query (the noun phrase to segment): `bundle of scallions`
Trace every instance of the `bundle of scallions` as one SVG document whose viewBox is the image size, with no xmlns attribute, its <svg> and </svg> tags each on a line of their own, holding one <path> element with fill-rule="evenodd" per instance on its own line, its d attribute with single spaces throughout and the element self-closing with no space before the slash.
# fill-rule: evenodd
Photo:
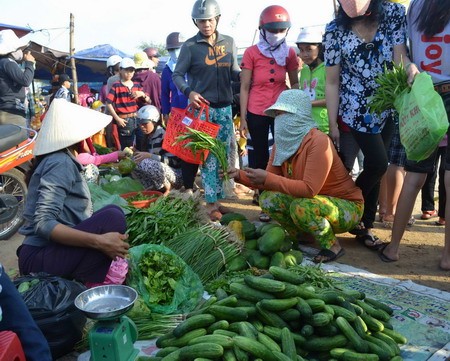
<svg viewBox="0 0 450 361">
<path fill-rule="evenodd" d="M 227 149 L 225 143 L 217 139 L 202 131 L 196 130 L 191 128 L 187 128 L 187 132 L 185 134 L 181 135 L 176 138 L 176 143 L 188 140 L 184 147 L 190 149 L 194 154 L 198 151 L 202 151 L 207 150 L 211 153 L 218 159 L 219 165 L 223 172 L 224 180 L 228 180 L 227 169 L 228 171 L 228 166 Z"/>
<path fill-rule="evenodd" d="M 225 227 L 212 224 L 208 224 L 195 228 L 191 228 L 180 234 L 170 240 L 164 242 L 164 244 L 184 260 L 198 275 L 204 284 L 221 274 L 225 269 L 225 265 L 234 257 L 239 254 L 243 245 L 241 241 Z"/>
<path fill-rule="evenodd" d="M 379 85 L 376 89 L 373 96 L 369 100 L 369 111 L 378 115 L 379 115 L 386 110 L 391 109 L 395 109 L 394 104 L 397 97 L 409 87 L 407 80 L 407 74 L 402 62 L 398 65 L 394 65 L 392 70 L 387 69 L 385 64 L 385 70 L 376 77 L 375 82 Z"/>
</svg>

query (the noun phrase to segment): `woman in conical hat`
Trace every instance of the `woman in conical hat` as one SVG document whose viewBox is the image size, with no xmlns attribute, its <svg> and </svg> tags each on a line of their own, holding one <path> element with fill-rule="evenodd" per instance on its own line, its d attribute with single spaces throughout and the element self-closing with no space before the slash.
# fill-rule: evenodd
<svg viewBox="0 0 450 361">
<path fill-rule="evenodd" d="M 28 192 L 24 213 L 25 223 L 19 231 L 25 238 L 18 252 L 20 273 L 42 272 L 78 280 L 82 282 L 102 283 L 113 260 L 117 258 L 123 258 L 127 255 L 129 246 L 125 238 L 126 223 L 123 211 L 115 205 L 109 205 L 93 213 L 89 189 L 82 173 L 82 166 L 74 156 L 78 143 L 99 131 L 111 121 L 111 117 L 96 111 L 73 104 L 61 99 L 54 99 L 45 117 L 34 147 L 35 164 L 28 175 Z"/>
</svg>

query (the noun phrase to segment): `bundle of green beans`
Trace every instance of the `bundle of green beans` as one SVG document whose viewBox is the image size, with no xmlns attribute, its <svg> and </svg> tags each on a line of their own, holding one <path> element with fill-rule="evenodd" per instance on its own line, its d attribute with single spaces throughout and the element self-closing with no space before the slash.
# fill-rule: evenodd
<svg viewBox="0 0 450 361">
<path fill-rule="evenodd" d="M 226 263 L 241 252 L 242 244 L 226 227 L 212 224 L 207 224 L 197 228 L 192 228 L 173 238 L 164 242 L 164 244 L 184 260 L 198 275 L 204 284 L 220 275 L 225 269 Z"/>
<path fill-rule="evenodd" d="M 392 70 L 387 69 L 385 64 L 385 71 L 376 77 L 375 81 L 379 86 L 375 91 L 373 96 L 369 101 L 369 108 L 370 112 L 380 115 L 384 111 L 390 109 L 395 109 L 394 104 L 397 97 L 409 87 L 407 80 L 407 74 L 402 62 L 398 65 L 394 65 Z"/>
<path fill-rule="evenodd" d="M 139 208 L 129 207 L 130 212 L 126 215 L 127 223 L 127 232 L 129 236 L 129 242 L 130 246 L 137 246 L 146 243 L 158 244 L 171 239 L 175 236 L 183 232 L 190 227 L 197 226 L 207 223 L 209 220 L 205 212 L 200 195 L 196 196 L 187 196 L 177 191 L 172 191 L 168 196 L 160 197 L 148 208 Z"/>
<path fill-rule="evenodd" d="M 228 171 L 228 165 L 227 150 L 226 146 L 223 142 L 218 139 L 214 138 L 207 133 L 190 128 L 187 128 L 187 132 L 184 134 L 177 137 L 175 143 L 181 142 L 186 140 L 190 140 L 183 147 L 188 148 L 194 153 L 201 151 L 208 150 L 217 158 L 224 175 L 224 179 L 228 181 L 227 169 Z M 204 159 L 201 161 L 204 162 Z"/>
</svg>

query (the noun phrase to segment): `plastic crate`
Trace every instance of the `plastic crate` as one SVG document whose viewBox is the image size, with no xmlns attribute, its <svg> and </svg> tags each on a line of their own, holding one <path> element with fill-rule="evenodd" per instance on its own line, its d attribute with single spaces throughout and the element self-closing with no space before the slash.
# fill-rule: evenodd
<svg viewBox="0 0 450 361">
<path fill-rule="evenodd" d="M 2 331 L 0 334 L 0 361 L 26 361 L 25 357 L 20 341 L 18 337 L 14 332 L 10 331 Z"/>
<path fill-rule="evenodd" d="M 209 117 L 209 109 L 206 105 L 199 110 L 197 116 L 195 116 L 194 111 L 190 104 L 186 109 L 172 108 L 163 141 L 162 148 L 172 154 L 187 162 L 195 164 L 202 164 L 205 159 L 207 158 L 209 151 L 198 151 L 194 153 L 189 149 L 183 146 L 190 141 L 187 140 L 176 143 L 177 137 L 185 133 L 187 127 L 201 131 L 215 138 L 216 138 L 220 128 L 220 125 L 199 118 L 204 111 L 207 120 Z"/>
</svg>

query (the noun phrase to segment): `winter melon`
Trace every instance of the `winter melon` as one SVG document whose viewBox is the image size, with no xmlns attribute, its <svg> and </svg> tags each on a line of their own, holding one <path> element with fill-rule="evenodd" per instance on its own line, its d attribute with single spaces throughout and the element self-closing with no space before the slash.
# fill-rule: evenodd
<svg viewBox="0 0 450 361">
<path fill-rule="evenodd" d="M 284 230 L 281 226 L 277 226 L 270 229 L 261 236 L 258 241 L 258 247 L 261 252 L 266 255 L 273 255 L 274 253 L 279 251 L 282 245 L 286 235 Z"/>
</svg>

